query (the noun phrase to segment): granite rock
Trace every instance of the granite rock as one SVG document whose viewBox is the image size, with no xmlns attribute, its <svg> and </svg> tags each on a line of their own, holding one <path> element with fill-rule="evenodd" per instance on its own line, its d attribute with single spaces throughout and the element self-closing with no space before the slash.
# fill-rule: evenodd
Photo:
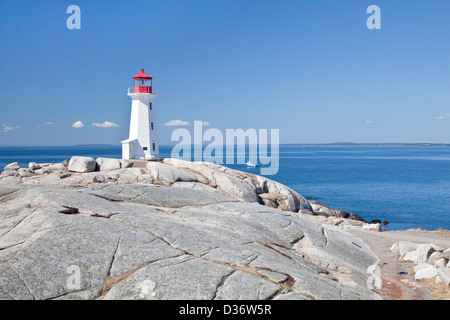
<svg viewBox="0 0 450 320">
<path fill-rule="evenodd" d="M 219 183 L 214 187 L 205 176 L 188 170 L 180 179 L 172 179 L 172 174 L 180 172 L 157 164 L 147 173 L 146 168 L 124 168 L 108 171 L 72 174 L 53 183 L 45 183 L 32 177 L 22 183 L 10 183 L 0 180 L 0 299 L 277 299 L 376 299 L 376 294 L 366 285 L 367 267 L 377 263 L 377 258 L 361 240 L 341 230 L 315 223 L 298 213 L 264 206 L 252 197 L 247 199 L 237 192 L 226 193 L 220 186 L 222 182 L 216 170 L 210 177 Z M 118 183 L 125 175 L 140 177 L 147 174 L 163 180 L 173 185 L 158 185 L 130 180 L 126 183 Z M 233 171 L 231 184 L 240 181 L 251 189 L 251 183 L 235 176 Z M 57 171 L 39 177 L 56 177 Z M 111 181 L 109 177 L 117 174 L 117 181 Z"/>
<path fill-rule="evenodd" d="M 97 158 L 96 160 L 99 172 L 100 171 L 107 171 L 111 170 L 120 169 L 121 167 L 121 163 L 120 159 L 102 158 Z"/>
<path fill-rule="evenodd" d="M 68 167 L 69 171 L 85 173 L 83 172 L 90 172 L 95 171 L 97 163 L 93 158 L 89 157 L 74 156 L 70 159 Z"/>
<path fill-rule="evenodd" d="M 12 170 L 16 170 L 20 169 L 20 165 L 19 167 L 18 162 L 13 162 L 15 163 L 11 163 L 5 166 L 4 169 L 6 171 Z"/>
<path fill-rule="evenodd" d="M 314 209 L 303 196 L 276 181 L 214 164 L 168 159 L 162 161 L 130 162 L 102 160 L 83 157 L 72 157 L 68 164 L 39 164 L 40 169 L 12 170 L 3 172 L 0 177 L 0 299 L 281 299 L 376 299 L 376 295 L 366 283 L 368 269 L 378 263 L 378 258 L 363 241 L 332 225 L 322 224 L 323 219 L 343 223 L 345 214 L 336 210 L 331 217 L 315 216 Z"/>
</svg>

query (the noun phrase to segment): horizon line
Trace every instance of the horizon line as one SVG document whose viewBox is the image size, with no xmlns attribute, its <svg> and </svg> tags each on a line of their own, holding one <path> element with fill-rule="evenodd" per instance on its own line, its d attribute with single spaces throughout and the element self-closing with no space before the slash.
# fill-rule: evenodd
<svg viewBox="0 0 450 320">
<path fill-rule="evenodd" d="M 385 145 L 398 146 L 405 145 L 428 146 L 450 146 L 450 141 L 449 143 L 439 142 L 325 142 L 323 143 L 278 143 L 279 146 L 293 145 L 314 146 L 324 146 L 322 145 L 336 146 L 343 145 L 341 146 L 362 145 Z M 94 143 L 90 144 L 78 144 L 56 145 L 34 145 L 18 144 L 4 145 L 0 144 L 0 147 L 77 147 L 100 146 L 119 147 L 122 145 L 120 144 Z M 174 144 L 161 144 L 160 147 L 172 146 L 179 145 L 176 143 Z M 253 146 L 256 144 L 234 144 L 234 146 L 247 146 L 251 145 Z M 202 146 L 207 146 L 210 144 L 202 144 Z M 191 146 L 195 146 L 198 144 L 191 144 Z M 189 147 L 189 144 L 184 145 Z M 264 145 L 271 145 L 269 144 L 261 144 Z M 227 146 L 226 144 L 223 146 Z"/>
</svg>

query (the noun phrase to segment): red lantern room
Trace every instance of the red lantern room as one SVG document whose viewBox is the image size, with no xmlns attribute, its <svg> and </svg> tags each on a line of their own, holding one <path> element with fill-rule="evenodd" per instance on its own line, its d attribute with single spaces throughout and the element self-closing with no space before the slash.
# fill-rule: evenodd
<svg viewBox="0 0 450 320">
<path fill-rule="evenodd" d="M 133 77 L 134 94 L 135 93 L 152 93 L 152 76 L 150 76 L 144 72 L 144 69 L 141 69 L 141 72 Z"/>
</svg>

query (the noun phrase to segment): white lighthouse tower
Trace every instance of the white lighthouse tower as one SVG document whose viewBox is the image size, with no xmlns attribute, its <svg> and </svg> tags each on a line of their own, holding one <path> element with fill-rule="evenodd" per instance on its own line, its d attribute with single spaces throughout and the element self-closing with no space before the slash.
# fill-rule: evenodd
<svg viewBox="0 0 450 320">
<path fill-rule="evenodd" d="M 132 98 L 131 118 L 130 123 L 129 138 L 121 142 L 122 144 L 122 159 L 154 159 L 159 157 L 159 148 L 158 146 L 155 113 L 153 102 L 157 94 L 152 91 L 152 77 L 147 74 L 141 68 L 141 72 L 133 77 L 133 92 L 128 91 L 128 96 Z"/>
</svg>

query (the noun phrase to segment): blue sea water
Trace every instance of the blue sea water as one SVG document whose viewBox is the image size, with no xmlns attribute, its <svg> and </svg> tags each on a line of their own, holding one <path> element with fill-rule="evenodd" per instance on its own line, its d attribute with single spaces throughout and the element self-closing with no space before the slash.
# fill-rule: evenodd
<svg viewBox="0 0 450 320">
<path fill-rule="evenodd" d="M 357 214 L 367 220 L 377 219 L 390 221 L 387 230 L 397 230 L 415 228 L 434 230 L 439 228 L 450 229 L 450 147 L 442 146 L 328 146 L 281 145 L 279 153 L 280 168 L 277 174 L 269 177 L 290 187 L 309 199 L 313 199 L 328 206 Z M 96 157 L 121 157 L 121 146 L 66 146 L 64 147 L 0 147 L 0 172 L 6 164 L 17 161 L 21 167 L 28 167 L 28 162 L 51 163 L 60 162 L 74 155 Z M 226 166 L 243 171 L 259 174 L 261 168 L 247 168 L 241 164 L 232 164 Z M 172 146 L 160 146 L 160 157 L 171 157 Z"/>
</svg>

